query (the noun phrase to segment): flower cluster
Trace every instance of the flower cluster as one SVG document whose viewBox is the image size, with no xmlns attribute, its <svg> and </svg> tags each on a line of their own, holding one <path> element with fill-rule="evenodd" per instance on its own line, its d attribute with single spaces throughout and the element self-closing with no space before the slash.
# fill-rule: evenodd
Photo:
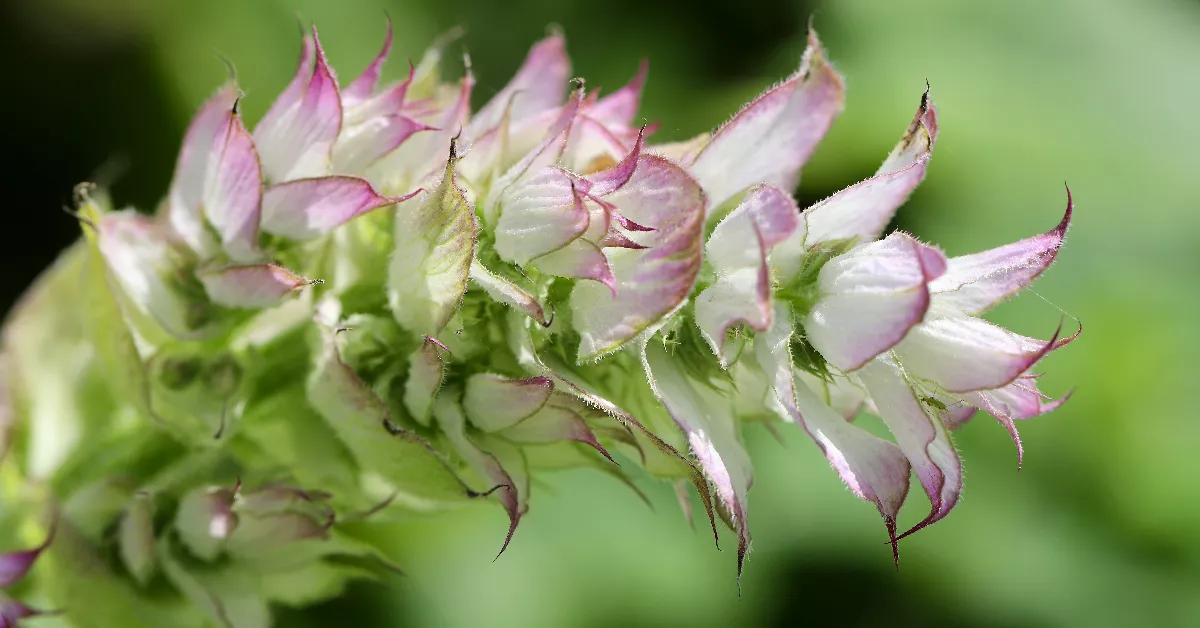
<svg viewBox="0 0 1200 628">
<path fill-rule="evenodd" d="M 677 484 L 686 506 L 691 483 L 713 526 L 720 517 L 738 537 L 738 573 L 751 544 L 747 502 L 753 471 L 740 434 L 747 423 L 784 422 L 807 432 L 854 494 L 878 507 L 892 542 L 949 514 L 962 490 L 961 461 L 948 433 L 981 409 L 1001 421 L 1021 448 L 1014 423 L 1060 405 L 1038 391 L 1033 365 L 1070 338 L 1032 339 L 991 324 L 979 315 L 1032 282 L 1056 257 L 1072 213 L 1046 234 L 956 259 L 904 232 L 884 233 L 895 212 L 924 178 L 939 130 L 927 89 L 910 125 L 875 175 L 802 211 L 791 195 L 803 166 L 842 109 L 844 85 L 812 32 L 798 71 L 748 104 L 716 131 L 685 142 L 657 144 L 637 113 L 647 69 L 607 95 L 573 78 L 561 35 L 538 41 L 511 82 L 471 115 L 472 75 L 443 82 L 439 43 L 396 84 L 380 85 L 392 35 L 366 70 L 347 84 L 337 80 L 314 29 L 303 41 L 297 74 L 252 131 L 239 115 L 240 92 L 232 80 L 201 106 L 186 132 L 169 192 L 156 215 L 111 209 L 102 189 L 80 188 L 77 211 L 85 236 L 36 285 L 7 322 L 4 340 L 8 390 L 20 431 L 14 445 L 26 477 L 48 487 L 59 524 L 57 592 L 103 589 L 110 625 L 177 625 L 181 606 L 136 601 L 160 580 L 224 626 L 266 626 L 270 603 L 303 604 L 335 595 L 346 581 L 391 567 L 379 550 L 346 530 L 344 522 L 387 521 L 484 499 L 500 502 L 511 521 L 501 552 L 530 506 L 532 474 L 589 466 L 634 486 L 617 458 Z M 929 515 L 903 535 L 895 524 L 913 471 L 932 505 Z M 862 409 L 880 417 L 895 439 L 880 439 L 853 421 Z M 70 566 L 88 564 L 87 583 Z M 74 596 L 53 599 L 71 612 Z"/>
</svg>

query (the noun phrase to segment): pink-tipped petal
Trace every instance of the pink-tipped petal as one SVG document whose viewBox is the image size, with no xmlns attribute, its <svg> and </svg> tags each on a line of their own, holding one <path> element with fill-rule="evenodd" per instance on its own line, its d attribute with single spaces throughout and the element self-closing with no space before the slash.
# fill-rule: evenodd
<svg viewBox="0 0 1200 628">
<path fill-rule="evenodd" d="M 22 580 L 33 566 L 42 552 L 48 548 L 53 539 L 53 529 L 42 544 L 31 549 L 0 554 L 0 589 L 5 589 L 10 587 Z"/>
<path fill-rule="evenodd" d="M 388 18 L 386 35 L 381 50 L 359 76 L 341 91 L 343 105 L 347 108 L 352 107 L 370 97 L 374 92 L 379 82 L 382 69 L 391 51 L 393 43 L 393 28 L 390 18 Z"/>
<path fill-rule="evenodd" d="M 579 361 L 593 360 L 619 348 L 683 303 L 692 289 L 700 268 L 705 204 L 704 194 L 695 180 L 677 165 L 662 157 L 642 153 L 633 175 L 624 186 L 606 198 L 631 220 L 655 230 L 631 235 L 646 250 L 611 249 L 607 254 L 617 285 L 616 294 L 598 283 L 583 281 L 574 287 L 570 300 L 574 326 L 581 336 Z"/>
<path fill-rule="evenodd" d="M 545 444 L 568 440 L 582 443 L 594 448 L 606 458 L 612 460 L 611 455 L 599 442 L 581 413 L 586 412 L 586 406 L 580 401 L 563 393 L 555 393 L 544 407 L 526 419 L 500 432 L 501 437 L 515 442 L 529 444 Z"/>
<path fill-rule="evenodd" d="M 737 433 L 738 424 L 728 403 L 703 385 L 689 379 L 675 358 L 668 354 L 660 341 L 651 339 L 642 342 L 641 348 L 643 367 L 655 394 L 687 437 L 691 450 L 706 475 L 712 483 L 725 510 L 733 519 L 733 524 L 738 534 L 738 572 L 740 576 L 745 557 L 749 549 L 750 537 L 746 513 L 746 497 L 752 482 L 752 471 L 749 457 Z"/>
<path fill-rule="evenodd" d="M 1055 400 L 1039 391 L 1036 380 L 1030 376 L 1022 376 L 1005 386 L 997 389 L 979 391 L 963 395 L 964 399 L 994 416 L 1002 415 L 1018 420 L 1032 418 L 1055 410 L 1068 400 L 1069 394 Z"/>
<path fill-rule="evenodd" d="M 433 110 L 426 113 L 405 111 L 404 115 L 431 127 L 425 132 L 414 133 L 385 155 L 375 160 L 366 168 L 364 176 L 385 193 L 392 194 L 425 185 L 429 180 L 436 179 L 444 165 L 446 151 L 460 134 L 469 117 L 470 111 L 470 96 L 475 83 L 474 79 L 469 73 L 461 81 L 457 92 L 435 102 Z"/>
<path fill-rule="evenodd" d="M 409 374 L 405 383 L 403 403 L 410 414 L 420 425 L 429 426 L 433 404 L 437 393 L 443 383 L 445 364 L 442 355 L 444 348 L 433 338 L 426 336 L 421 345 L 409 358 Z"/>
<path fill-rule="evenodd" d="M 332 168 L 334 172 L 353 173 L 364 173 L 376 162 L 402 145 L 417 133 L 438 130 L 428 125 L 401 114 L 388 114 L 370 118 L 362 123 L 346 128 L 339 136 L 333 148 L 332 157 Z"/>
<path fill-rule="evenodd" d="M 888 429 L 894 436 L 897 444 L 907 457 L 931 502 L 930 515 L 900 537 L 906 536 L 945 517 L 956 504 L 962 489 L 962 474 L 961 461 L 941 419 L 931 413 L 914 390 L 897 364 L 888 357 L 870 361 L 857 375 L 866 387 Z"/>
<path fill-rule="evenodd" d="M 547 168 L 526 179 L 502 197 L 503 208 L 495 227 L 495 248 L 501 259 L 524 266 L 534 258 L 562 249 L 585 232 L 590 224 L 589 212 L 585 207 L 581 187 L 587 188 L 587 182 L 576 178 L 568 172 L 554 168 Z"/>
<path fill-rule="evenodd" d="M 796 375 L 789 346 L 793 332 L 790 313 L 786 305 L 775 305 L 774 323 L 768 331 L 755 339 L 755 356 L 759 365 L 771 380 L 776 397 L 787 413 L 785 417 L 803 429 L 821 449 L 832 466 L 855 495 L 876 505 L 887 526 L 890 538 L 896 539 L 896 518 L 909 490 L 909 463 L 903 452 L 894 444 L 876 437 L 861 428 L 847 422 L 845 416 L 837 413 Z"/>
<path fill-rule="evenodd" d="M 609 168 L 588 175 L 587 179 L 591 185 L 588 192 L 594 197 L 605 197 L 615 192 L 625 186 L 634 174 L 640 162 L 643 146 L 643 134 L 639 133 L 635 142 L 621 160 Z M 630 226 L 626 226 L 627 229 L 638 231 L 650 230 L 629 221 L 625 217 L 614 211 L 615 217 L 622 223 L 629 222 Z"/>
<path fill-rule="evenodd" d="M 236 111 L 238 92 L 231 82 L 202 106 L 190 125 L 183 143 L 169 195 L 169 219 L 172 227 L 192 249 L 206 257 L 220 252 L 204 221 L 211 223 L 220 239 L 220 244 L 234 261 L 248 261 L 257 257 L 256 243 L 262 190 L 262 172 L 254 143 Z"/>
<path fill-rule="evenodd" d="M 787 80 L 769 90 L 747 105 L 727 123 L 715 132 L 711 140 L 697 155 L 689 170 L 700 182 L 709 198 L 709 210 L 716 209 L 740 192 L 759 182 L 770 183 L 791 192 L 798 184 L 800 171 L 843 108 L 844 86 L 841 78 L 826 61 L 815 33 L 810 31 L 806 50 L 799 70 Z"/>
<path fill-rule="evenodd" d="M 511 379 L 497 375 L 480 373 L 467 379 L 462 405 L 471 424 L 487 432 L 494 432 L 506 429 L 528 418 L 545 406 L 554 390 L 553 382 L 548 377 L 536 377 L 525 379 Z"/>
<path fill-rule="evenodd" d="M 1067 209 L 1060 223 L 1053 229 L 1043 234 L 983 252 L 948 259 L 946 273 L 930 284 L 930 289 L 936 302 L 950 305 L 968 314 L 977 315 L 1015 294 L 1035 280 L 1054 260 L 1069 227 L 1073 209 L 1073 203 L 1068 189 Z"/>
<path fill-rule="evenodd" d="M 804 326 L 809 342 L 833 365 L 844 371 L 853 371 L 901 341 L 913 326 L 921 322 L 929 305 L 928 282 L 944 271 L 944 258 L 937 250 L 922 244 L 906 234 L 896 233 L 883 240 L 859 246 L 827 262 L 820 271 L 818 282 L 820 297 L 805 319 Z"/>
<path fill-rule="evenodd" d="M 649 69 L 648 60 L 643 59 L 639 65 L 637 73 L 625 86 L 604 97 L 587 107 L 586 114 L 591 118 L 607 126 L 628 127 L 632 124 L 637 114 Z"/>
<path fill-rule="evenodd" d="M 874 176 L 840 191 L 806 210 L 809 229 L 807 242 L 810 247 L 826 241 L 856 238 L 863 242 L 873 240 L 881 234 L 897 210 L 908 198 L 924 178 L 936 139 L 938 129 L 936 111 L 926 91 L 923 95 L 917 112 L 907 131 Z"/>
<path fill-rule="evenodd" d="M 254 140 L 262 159 L 263 170 L 269 183 L 278 183 L 299 178 L 321 176 L 329 173 L 331 151 L 342 127 L 342 106 L 336 79 L 327 62 L 314 26 L 311 41 L 305 37 L 305 52 L 296 76 L 282 95 L 276 100 L 255 129 Z M 316 62 L 309 67 L 307 49 L 311 44 Z"/>
<path fill-rule="evenodd" d="M 1054 347 L 1059 334 L 1047 343 L 1017 334 L 982 319 L 970 317 L 945 317 L 927 321 L 910 332 L 903 343 L 896 347 L 896 354 L 907 370 L 917 377 L 935 382 L 945 391 L 959 393 L 1000 388 L 1011 383 Z"/>
<path fill-rule="evenodd" d="M 848 421 L 854 420 L 866 403 L 866 393 L 859 384 L 847 377 L 833 376 L 829 379 L 823 379 L 803 371 L 796 371 L 795 376 L 798 383 L 806 386 L 814 392 L 821 402 L 828 406 Z"/>
<path fill-rule="evenodd" d="M 262 229 L 269 233 L 300 241 L 310 240 L 326 234 L 353 218 L 375 209 L 400 202 L 412 197 L 416 192 L 397 198 L 381 195 L 364 179 L 347 176 L 331 176 L 290 181 L 267 188 L 263 198 L 262 217 Z"/>
<path fill-rule="evenodd" d="M 313 283 L 310 279 L 297 275 L 282 267 L 270 264 L 249 264 L 247 265 L 236 265 L 200 271 L 198 276 L 212 302 L 219 305 L 236 308 L 265 308 L 277 305 L 286 297 Z"/>
<path fill-rule="evenodd" d="M 727 331 L 736 324 L 743 323 L 758 331 L 765 331 L 771 324 L 773 290 L 768 257 L 775 245 L 789 238 L 802 225 L 798 207 L 790 195 L 772 185 L 760 185 L 751 189 L 739 206 L 717 225 L 704 248 L 708 261 L 716 276 L 715 281 L 696 297 L 695 309 L 696 323 L 718 356 L 722 357 Z"/>
<path fill-rule="evenodd" d="M 560 106 L 566 94 L 570 72 L 570 61 L 566 54 L 565 41 L 561 35 L 555 34 L 535 44 L 529 52 L 523 64 L 509 83 L 473 116 L 467 135 L 474 138 L 496 126 L 505 114 L 505 109 L 511 107 L 512 122 L 517 123 L 546 110 Z"/>
<path fill-rule="evenodd" d="M 525 314 L 542 325 L 548 325 L 550 321 L 544 308 L 536 297 L 528 290 L 490 271 L 476 260 L 471 264 L 469 279 L 483 289 L 493 300 L 510 306 Z"/>
<path fill-rule="evenodd" d="M 390 306 L 398 322 L 412 332 L 427 335 L 436 335 L 453 315 L 466 291 L 470 268 L 474 256 L 476 240 L 475 212 L 454 180 L 455 156 L 452 149 L 441 181 L 421 196 L 398 206 L 394 226 L 395 251 L 389 263 L 387 293 Z"/>
</svg>

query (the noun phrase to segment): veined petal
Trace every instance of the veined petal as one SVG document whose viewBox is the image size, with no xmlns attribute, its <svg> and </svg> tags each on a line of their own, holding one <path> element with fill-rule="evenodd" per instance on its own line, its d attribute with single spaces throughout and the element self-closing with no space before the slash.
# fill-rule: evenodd
<svg viewBox="0 0 1200 628">
<path fill-rule="evenodd" d="M 510 306 L 525 314 L 542 325 L 546 325 L 550 322 L 541 304 L 533 294 L 523 288 L 492 272 L 476 260 L 471 263 L 469 278 L 485 291 L 493 300 Z"/>
<path fill-rule="evenodd" d="M 909 463 L 903 452 L 894 444 L 878 438 L 850 423 L 826 404 L 793 367 L 790 345 L 793 332 L 790 313 L 786 305 L 775 305 L 774 323 L 767 332 L 755 338 L 755 356 L 759 365 L 771 380 L 776 397 L 786 413 L 783 417 L 801 427 L 821 449 L 832 466 L 851 490 L 859 497 L 874 504 L 884 518 L 893 544 L 896 537 L 896 518 L 909 490 Z"/>
<path fill-rule="evenodd" d="M 977 315 L 1015 294 L 1035 280 L 1054 260 L 1069 226 L 1073 209 L 1073 202 L 1068 188 L 1067 209 L 1060 223 L 1053 229 L 1046 233 L 983 252 L 948 259 L 946 273 L 929 284 L 930 290 L 936 302 L 948 304 L 968 314 Z"/>
<path fill-rule="evenodd" d="M 172 227 L 192 249 L 205 256 L 215 255 L 218 250 L 205 224 L 205 218 L 215 228 L 225 251 L 236 261 L 250 261 L 258 256 L 256 245 L 262 189 L 262 173 L 254 143 L 236 111 L 238 92 L 232 83 L 227 85 L 202 106 L 190 125 L 181 150 L 169 196 L 169 217 Z"/>
<path fill-rule="evenodd" d="M 961 461 L 940 417 L 932 416 L 898 366 L 889 356 L 870 361 L 857 374 L 866 387 L 888 429 L 896 439 L 896 443 L 907 457 L 931 502 L 931 514 L 899 538 L 906 536 L 945 517 L 956 504 L 962 489 L 962 476 Z"/>
<path fill-rule="evenodd" d="M 772 285 L 768 257 L 775 245 L 791 236 L 801 224 L 799 209 L 790 195 L 773 186 L 762 185 L 752 188 L 740 205 L 717 225 L 705 247 L 707 258 L 716 276 L 715 282 L 697 296 L 695 308 L 697 325 L 721 360 L 728 329 L 741 322 L 758 331 L 764 331 L 771 325 L 772 305 Z"/>
<path fill-rule="evenodd" d="M 804 329 L 809 341 L 830 363 L 844 371 L 852 371 L 898 343 L 924 316 L 929 305 L 928 282 L 944 272 L 945 260 L 940 252 L 917 241 L 905 233 L 895 233 L 883 240 L 861 245 L 827 262 L 820 271 L 818 281 L 820 297 L 805 319 Z"/>
<path fill-rule="evenodd" d="M 695 180 L 677 165 L 660 156 L 641 154 L 635 171 L 626 184 L 605 199 L 620 209 L 622 216 L 654 230 L 633 234 L 634 239 L 647 249 L 611 249 L 607 254 L 617 285 L 616 294 L 595 282 L 581 282 L 574 287 L 570 300 L 574 326 L 581 336 L 579 361 L 593 360 L 615 350 L 658 321 L 685 301 L 700 270 L 705 200 L 703 192 Z"/>
<path fill-rule="evenodd" d="M 425 336 L 422 346 L 412 353 L 409 360 L 410 367 L 408 377 L 405 383 L 403 402 L 407 410 L 417 422 L 425 426 L 429 426 L 435 397 L 443 382 L 445 365 L 441 352 L 446 348 L 433 338 Z"/>
<path fill-rule="evenodd" d="M 579 180 L 567 172 L 554 168 L 547 168 L 510 190 L 503 198 L 503 209 L 495 228 L 495 249 L 502 259 L 522 265 L 528 264 L 531 259 L 560 249 L 573 241 L 587 230 L 590 220 L 588 211 L 584 206 L 582 193 L 590 186 L 585 180 Z"/>
<path fill-rule="evenodd" d="M 746 513 L 746 496 L 752 482 L 750 461 L 737 433 L 737 423 L 727 402 L 716 395 L 708 393 L 702 384 L 690 381 L 672 357 L 666 352 L 661 343 L 651 338 L 642 341 L 641 350 L 643 366 L 653 391 L 688 438 L 689 445 L 705 473 L 713 484 L 722 503 L 732 518 L 739 537 L 738 552 L 738 571 L 740 575 L 751 542 Z"/>
<path fill-rule="evenodd" d="M 279 183 L 293 179 L 326 175 L 330 167 L 330 153 L 341 129 L 342 121 L 342 106 L 336 79 L 326 60 L 314 25 L 311 39 L 304 38 L 304 49 L 296 76 L 282 95 L 276 100 L 255 129 L 254 140 L 261 156 L 264 172 L 269 183 Z M 315 56 L 315 63 L 310 65 L 310 56 Z"/>
<path fill-rule="evenodd" d="M 981 319 L 970 317 L 943 317 L 927 321 L 913 329 L 901 344 L 896 347 L 896 355 L 909 373 L 918 378 L 933 381 L 941 388 L 952 393 L 959 393 L 1000 388 L 1011 383 L 1055 346 L 1058 334 L 1047 343 L 1020 335 Z"/>
<path fill-rule="evenodd" d="M 543 273 L 563 277 L 594 280 L 607 287 L 615 295 L 617 291 L 616 280 L 606 255 L 597 245 L 580 237 L 560 249 L 534 259 L 531 264 Z"/>
<path fill-rule="evenodd" d="M 383 45 L 380 51 L 363 72 L 346 87 L 341 92 L 343 106 L 348 109 L 370 97 L 374 92 L 379 82 L 382 69 L 390 53 L 393 43 L 393 27 L 389 16 L 387 20 L 387 29 Z"/>
<path fill-rule="evenodd" d="M 0 554 L 0 589 L 9 588 L 24 578 L 41 554 L 49 546 L 53 539 L 53 529 L 42 544 L 31 549 Z"/>
<path fill-rule="evenodd" d="M 460 133 L 470 115 L 470 95 L 475 83 L 474 79 L 469 73 L 461 80 L 457 93 L 446 103 L 438 102 L 436 110 L 426 117 L 415 115 L 409 116 L 433 128 L 428 131 L 409 136 L 392 151 L 373 161 L 365 170 L 364 176 L 385 194 L 399 194 L 421 185 L 436 176 L 442 159 L 451 144 Z"/>
<path fill-rule="evenodd" d="M 715 132 L 711 140 L 697 155 L 689 170 L 698 180 L 708 196 L 710 210 L 718 208 L 732 197 L 756 183 L 765 182 L 790 191 L 798 185 L 800 171 L 843 107 L 844 85 L 841 78 L 825 59 L 815 32 L 809 30 L 808 44 L 799 69 L 792 77 L 769 90 L 747 105 L 727 123 Z"/>
<path fill-rule="evenodd" d="M 420 197 L 398 206 L 395 221 L 395 249 L 389 265 L 388 296 L 390 306 L 398 321 L 412 332 L 434 336 L 451 318 L 467 288 L 470 266 L 474 257 L 476 234 L 475 213 L 454 181 L 455 152 L 453 146 L 441 182 Z"/>
<path fill-rule="evenodd" d="M 997 389 L 978 391 L 963 395 L 964 399 L 979 408 L 997 417 L 1002 415 L 1014 419 L 1028 419 L 1047 413 L 1059 407 L 1069 399 L 1070 394 L 1065 395 L 1059 399 L 1055 400 L 1039 391 L 1034 377 L 1027 374 L 1018 378 L 1006 386 Z"/>
<path fill-rule="evenodd" d="M 473 116 L 467 135 L 473 138 L 494 127 L 499 123 L 511 101 L 511 114 L 514 124 L 548 109 L 560 106 L 566 94 L 570 70 L 570 61 L 566 54 L 564 38 L 558 33 L 537 43 L 532 47 L 523 64 L 509 83 Z"/>
<path fill-rule="evenodd" d="M 840 191 L 806 210 L 808 222 L 807 245 L 812 246 L 825 241 L 854 238 L 864 242 L 877 239 L 897 210 L 923 180 L 937 136 L 937 115 L 927 90 L 922 96 L 918 110 L 907 131 L 874 176 Z"/>
<path fill-rule="evenodd" d="M 351 173 L 365 173 L 374 163 L 398 148 L 416 133 L 438 130 L 433 127 L 402 114 L 395 113 L 373 117 L 359 124 L 348 126 L 340 134 L 332 150 L 332 170 L 336 172 Z"/>
<path fill-rule="evenodd" d="M 294 273 L 282 267 L 270 264 L 248 264 L 228 266 L 200 271 L 198 276 L 212 302 L 219 305 L 236 308 L 265 308 L 278 305 L 281 300 L 305 287 L 314 284 L 312 280 Z"/>
<path fill-rule="evenodd" d="M 555 389 L 553 383 L 549 378 L 540 376 L 526 379 L 511 379 L 491 374 L 476 374 L 467 379 L 462 405 L 471 424 L 487 432 L 494 432 L 506 429 L 530 417 L 544 407 Z"/>
<path fill-rule="evenodd" d="M 440 395 L 435 405 L 434 414 L 440 427 L 456 450 L 479 475 L 494 483 L 494 490 L 498 490 L 498 498 L 508 514 L 510 521 L 510 526 L 499 554 L 503 554 L 509 543 L 522 516 L 521 499 L 517 483 L 494 456 L 482 450 L 467 437 L 465 430 L 466 426 L 462 409 L 454 395 Z"/>
<path fill-rule="evenodd" d="M 401 197 L 390 197 L 379 194 L 366 179 L 347 176 L 330 176 L 290 181 L 269 187 L 263 196 L 262 229 L 267 232 L 294 240 L 305 241 L 327 234 L 335 228 L 368 211 L 407 200 L 417 194 L 420 190 Z"/>
</svg>

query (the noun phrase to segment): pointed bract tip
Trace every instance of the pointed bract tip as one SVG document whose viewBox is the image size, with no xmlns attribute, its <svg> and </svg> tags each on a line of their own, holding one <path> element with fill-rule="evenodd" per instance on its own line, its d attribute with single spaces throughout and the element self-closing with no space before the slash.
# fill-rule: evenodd
<svg viewBox="0 0 1200 628">
<path fill-rule="evenodd" d="M 1073 197 L 1068 184 L 1064 180 L 1064 186 L 1067 196 L 1067 205 L 1063 217 L 1060 222 L 1051 232 L 1061 237 L 1065 236 L 1070 224 L 1073 214 Z"/>
</svg>

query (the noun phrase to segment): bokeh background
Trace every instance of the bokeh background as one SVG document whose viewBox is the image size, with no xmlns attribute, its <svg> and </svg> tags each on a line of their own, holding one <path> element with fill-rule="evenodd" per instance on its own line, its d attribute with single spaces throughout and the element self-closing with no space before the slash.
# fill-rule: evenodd
<svg viewBox="0 0 1200 628">
<path fill-rule="evenodd" d="M 640 0 L 5 0 L 0 3 L 0 58 L 5 60 L 0 161 L 5 221 L 0 231 L 0 291 L 6 307 L 79 231 L 61 210 L 79 180 L 111 182 L 117 201 L 155 207 L 168 183 L 179 138 L 193 110 L 225 77 L 224 57 L 236 64 L 249 122 L 257 119 L 294 72 L 299 19 L 317 22 L 332 63 L 349 77 L 366 64 L 383 38 L 385 11 L 392 16 L 398 37 L 389 76 L 398 77 L 436 35 L 461 24 L 478 79 L 480 103 L 501 87 L 548 24 L 564 28 L 578 75 L 612 89 L 631 77 L 641 57 L 652 59 L 643 115 L 664 124 L 655 141 L 688 138 L 721 122 L 746 100 L 796 67 L 810 16 L 848 85 L 847 109 L 806 170 L 798 195 L 804 205 L 872 173 L 905 127 L 928 78 L 940 113 L 942 133 L 927 181 L 903 210 L 896 224 L 959 255 L 1047 230 L 1061 217 L 1068 181 L 1078 208 L 1065 250 L 1035 290 L 998 309 L 993 319 L 1030 334 L 1048 336 L 1066 313 L 1084 324 L 1082 339 L 1045 361 L 1044 391 L 1075 394 L 1061 411 L 1022 424 L 1027 464 L 1018 472 L 1014 447 L 996 422 L 981 416 L 956 435 L 965 460 L 968 490 L 953 516 L 903 542 L 897 573 L 874 509 L 850 495 L 804 435 L 786 430 L 780 443 L 757 429 L 746 434 L 757 467 L 751 507 L 754 542 L 739 600 L 731 538 L 719 552 L 703 529 L 691 531 L 668 488 L 643 481 L 654 510 L 614 482 L 581 471 L 547 478 L 507 553 L 492 562 L 506 523 L 499 508 L 478 507 L 388 530 L 389 545 L 409 575 L 388 584 L 356 587 L 347 598 L 304 612 L 281 613 L 280 626 L 596 627 L 789 625 L 971 627 L 1200 626 L 1200 427 L 1194 401 L 1200 375 L 1200 3 L 1182 0 L 813 0 L 663 2 Z M 906 516 L 916 520 L 926 507 L 915 498 Z"/>
</svg>

